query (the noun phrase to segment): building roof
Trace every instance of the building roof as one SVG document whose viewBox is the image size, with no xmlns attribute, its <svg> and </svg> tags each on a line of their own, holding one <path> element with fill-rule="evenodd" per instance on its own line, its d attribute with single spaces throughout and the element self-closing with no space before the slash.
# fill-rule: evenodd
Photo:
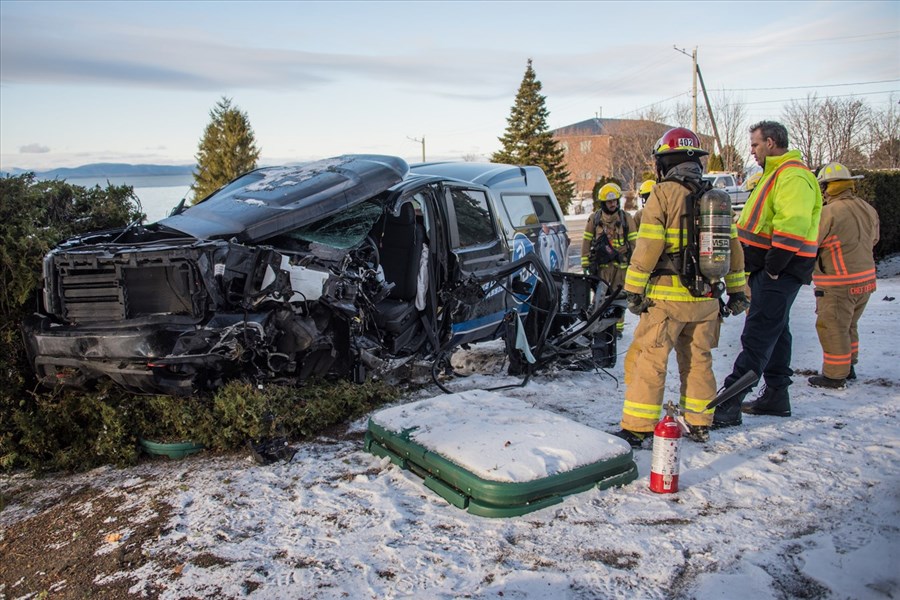
<svg viewBox="0 0 900 600">
<path fill-rule="evenodd" d="M 666 129 L 672 126 L 641 119 L 627 119 L 599 118 L 595 117 L 590 119 L 556 129 L 549 132 L 554 135 L 615 135 L 625 129 L 630 133 L 636 125 L 641 124 L 651 125 L 655 128 L 661 128 Z"/>
</svg>

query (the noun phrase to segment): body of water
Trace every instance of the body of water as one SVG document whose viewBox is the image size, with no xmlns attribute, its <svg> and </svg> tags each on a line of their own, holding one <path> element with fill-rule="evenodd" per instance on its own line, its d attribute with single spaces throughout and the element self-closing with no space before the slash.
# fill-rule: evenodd
<svg viewBox="0 0 900 600">
<path fill-rule="evenodd" d="M 190 188 L 193 182 L 193 176 L 142 176 L 138 177 L 111 177 L 100 180 L 92 178 L 71 178 L 66 180 L 69 184 L 87 187 L 92 187 L 96 185 L 105 188 L 107 184 L 132 186 L 135 194 L 140 201 L 142 210 L 147 216 L 145 223 L 153 223 L 166 217 L 169 213 L 182 199 L 191 195 Z"/>
<path fill-rule="evenodd" d="M 139 198 L 143 212 L 147 215 L 146 223 L 153 223 L 167 217 L 171 210 L 177 206 L 183 198 L 188 197 L 188 204 L 192 195 L 190 188 L 190 182 L 186 185 L 157 187 L 134 188 L 135 195 Z"/>
</svg>

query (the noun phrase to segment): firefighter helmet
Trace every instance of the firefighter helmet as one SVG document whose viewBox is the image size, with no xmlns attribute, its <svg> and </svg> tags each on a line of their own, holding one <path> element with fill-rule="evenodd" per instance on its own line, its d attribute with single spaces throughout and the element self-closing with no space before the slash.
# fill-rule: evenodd
<svg viewBox="0 0 900 600">
<path fill-rule="evenodd" d="M 700 148 L 700 141 L 698 136 L 688 128 L 677 127 L 666 131 L 656 144 L 653 151 L 653 155 L 657 157 L 679 153 L 685 153 L 690 156 L 705 156 L 709 153 Z"/>
<path fill-rule="evenodd" d="M 757 172 L 752 175 L 746 180 L 745 185 L 745 189 L 748 191 L 752 191 L 756 186 L 759 182 L 762 177 L 762 172 Z"/>
<path fill-rule="evenodd" d="M 653 187 L 656 183 L 655 180 L 650 179 L 643 181 L 640 186 L 638 194 L 641 196 L 649 195 Z"/>
<path fill-rule="evenodd" d="M 836 162 L 831 162 L 820 169 L 817 178 L 820 183 L 827 183 L 833 181 L 863 179 L 862 175 L 853 176 L 848 168 L 841 164 Z"/>
<path fill-rule="evenodd" d="M 614 183 L 607 183 L 602 186 L 598 192 L 598 198 L 601 202 L 614 201 L 618 201 L 622 195 L 622 191 L 620 186 Z"/>
</svg>

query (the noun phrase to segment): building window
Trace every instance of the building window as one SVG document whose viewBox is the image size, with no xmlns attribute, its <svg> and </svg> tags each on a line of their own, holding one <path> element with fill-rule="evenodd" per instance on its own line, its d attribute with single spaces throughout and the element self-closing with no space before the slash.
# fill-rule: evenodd
<svg viewBox="0 0 900 600">
<path fill-rule="evenodd" d="M 591 152 L 591 140 L 585 140 L 580 143 L 580 149 L 582 154 L 586 154 Z"/>
</svg>

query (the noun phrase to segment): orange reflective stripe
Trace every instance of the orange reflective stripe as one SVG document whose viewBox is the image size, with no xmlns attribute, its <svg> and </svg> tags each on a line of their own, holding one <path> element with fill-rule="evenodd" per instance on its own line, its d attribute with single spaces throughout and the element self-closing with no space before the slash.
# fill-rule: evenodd
<svg viewBox="0 0 900 600">
<path fill-rule="evenodd" d="M 817 285 L 828 286 L 845 285 L 865 283 L 875 280 L 876 273 L 874 268 L 862 272 L 849 274 L 824 275 L 814 274 L 813 279 Z"/>
<path fill-rule="evenodd" d="M 832 251 L 835 255 L 835 259 L 839 266 L 837 273 L 847 274 L 848 270 L 845 264 L 842 248 L 839 240 L 835 245 Z"/>
<path fill-rule="evenodd" d="M 847 357 L 835 358 L 825 354 L 822 362 L 826 365 L 834 365 L 838 366 L 843 365 L 847 365 L 851 364 L 851 359 L 850 355 L 845 356 Z"/>
<path fill-rule="evenodd" d="M 851 359 L 852 353 L 837 355 L 827 353 L 823 353 L 823 362 L 828 365 L 846 365 L 851 363 Z"/>
<path fill-rule="evenodd" d="M 817 257 L 818 246 L 813 242 L 808 242 L 803 245 L 801 249 L 797 251 L 797 255 L 803 257 Z"/>
<path fill-rule="evenodd" d="M 771 247 L 771 237 L 763 233 L 755 233 L 751 230 L 738 227 L 738 236 L 740 241 L 745 244 L 762 248 L 767 249 Z"/>
<path fill-rule="evenodd" d="M 779 235 L 773 235 L 772 240 L 772 246 L 775 247 L 784 249 L 795 253 L 801 249 L 804 245 L 803 240 L 797 240 Z"/>
<path fill-rule="evenodd" d="M 752 231 L 756 229 L 762 215 L 764 206 L 779 174 L 785 169 L 797 167 L 809 170 L 807 166 L 800 161 L 792 160 L 784 163 L 775 170 L 773 174 L 765 183 L 761 191 L 745 226 L 748 230 Z"/>
</svg>

